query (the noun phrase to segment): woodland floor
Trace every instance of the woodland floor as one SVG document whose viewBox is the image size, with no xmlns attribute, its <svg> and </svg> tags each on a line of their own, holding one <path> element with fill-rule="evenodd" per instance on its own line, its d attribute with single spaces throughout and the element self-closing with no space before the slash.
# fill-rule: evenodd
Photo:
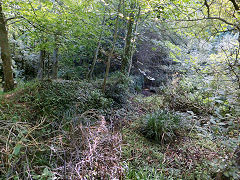
<svg viewBox="0 0 240 180">
<path fill-rule="evenodd" d="M 226 147 L 223 146 L 220 138 L 214 137 L 210 128 L 209 124 L 210 117 L 206 116 L 198 116 L 189 111 L 190 112 L 178 112 L 186 121 L 188 128 L 183 131 L 179 130 L 179 137 L 176 138 L 174 142 L 164 144 L 156 141 L 145 138 L 143 134 L 141 134 L 141 123 L 140 119 L 144 117 L 148 113 L 160 107 L 164 109 L 164 102 L 158 103 L 165 98 L 156 94 L 148 97 L 137 97 L 133 98 L 131 103 L 135 104 L 136 110 L 134 111 L 136 116 L 129 121 L 128 126 L 123 127 L 123 158 L 128 164 L 129 170 L 127 175 L 128 179 L 205 179 L 229 179 L 224 176 L 220 169 L 213 169 L 218 168 L 218 164 L 222 164 L 224 170 L 227 165 L 228 167 L 226 158 L 233 157 L 233 152 L 228 152 Z M 143 102 L 140 106 L 139 99 Z"/>
<path fill-rule="evenodd" d="M 165 143 L 146 138 L 142 132 L 142 120 L 148 114 L 161 109 L 165 109 L 169 107 L 163 95 L 152 94 L 151 96 L 137 95 L 132 95 L 126 106 L 109 111 L 94 109 L 96 102 L 100 101 L 106 103 L 107 99 L 102 99 L 101 94 L 97 93 L 93 94 L 87 99 L 88 95 L 78 96 L 82 98 L 76 106 L 81 106 L 82 110 L 80 114 L 75 113 L 74 117 L 80 119 L 84 119 L 85 122 L 95 120 L 96 123 L 85 125 L 84 124 L 76 125 L 74 120 L 70 125 L 68 117 L 72 120 L 71 111 L 64 115 L 64 121 L 59 122 L 55 122 L 58 111 L 54 115 L 57 105 L 66 105 L 62 102 L 68 103 L 73 94 L 68 97 L 62 97 L 62 94 L 58 88 L 62 87 L 62 82 L 56 82 L 56 85 L 47 87 L 45 83 L 43 91 L 39 85 L 31 85 L 12 93 L 2 95 L 1 100 L 0 109 L 2 120 L 0 120 L 0 135 L 1 139 L 0 144 L 1 163 L 0 170 L 0 179 L 6 177 L 12 178 L 23 177 L 27 179 L 93 179 L 97 177 L 103 179 L 190 179 L 238 179 L 240 172 L 235 167 L 232 161 L 234 152 L 228 149 L 229 144 L 223 144 L 223 139 L 213 127 L 219 125 L 211 120 L 211 115 L 199 115 L 187 110 L 179 111 L 175 111 L 183 120 L 183 124 L 179 128 L 178 135 L 171 143 Z M 82 83 L 80 93 L 89 93 L 89 88 L 93 88 L 91 84 Z M 48 108 L 43 111 L 35 110 L 34 102 L 37 108 L 49 106 L 51 110 L 51 115 L 48 115 Z M 239 132 L 232 133 L 232 140 Z M 69 86 L 63 92 L 70 92 Z M 240 124 L 240 118 L 238 118 L 236 123 Z M 55 98 L 65 98 L 58 101 Z M 50 94 L 52 99 L 49 100 Z M 95 102 L 90 104 L 91 101 Z"/>
</svg>

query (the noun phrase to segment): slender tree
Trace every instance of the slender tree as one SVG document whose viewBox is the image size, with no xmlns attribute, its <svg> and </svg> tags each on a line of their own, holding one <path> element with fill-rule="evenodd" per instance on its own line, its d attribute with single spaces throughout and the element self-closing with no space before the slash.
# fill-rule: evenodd
<svg viewBox="0 0 240 180">
<path fill-rule="evenodd" d="M 108 57 L 106 70 L 104 80 L 102 87 L 102 91 L 105 92 L 107 79 L 109 74 L 111 59 L 113 55 L 115 48 L 115 43 L 116 45 L 118 31 L 119 25 L 119 16 L 121 8 L 122 0 L 119 0 L 118 10 L 117 15 L 115 26 L 114 34 L 113 39 L 112 48 Z"/>
<path fill-rule="evenodd" d="M 41 80 L 43 79 L 45 75 L 44 70 L 45 72 L 45 67 L 44 69 L 45 65 L 45 59 L 46 51 L 44 50 L 40 50 L 39 59 L 39 64 L 37 78 Z"/>
<path fill-rule="evenodd" d="M 58 41 L 57 37 L 55 37 L 55 47 L 53 51 L 53 58 L 52 73 L 52 77 L 53 79 L 57 79 L 58 71 L 59 54 L 59 49 L 57 41 Z"/>
<path fill-rule="evenodd" d="M 136 49 L 136 45 L 137 35 L 138 27 L 141 11 L 141 6 L 139 6 L 139 8 L 137 16 L 135 19 L 135 26 L 133 32 L 132 44 L 131 49 L 131 55 L 129 60 L 128 75 L 129 77 L 130 73 L 132 66 L 132 61 L 134 53 Z"/>
<path fill-rule="evenodd" d="M 102 27 L 98 41 L 98 44 L 96 48 L 94 57 L 92 65 L 90 70 L 87 75 L 88 80 L 89 79 L 92 79 L 93 72 L 95 67 L 98 56 L 99 51 L 101 44 L 101 42 L 103 34 L 103 27 Z M 106 17 L 106 6 L 105 6 L 103 19 L 102 20 L 102 26 L 104 26 Z"/>
<path fill-rule="evenodd" d="M 133 31 L 134 19 L 134 13 L 132 12 L 131 11 L 127 25 L 127 31 L 126 40 L 125 44 L 123 57 L 122 61 L 121 70 L 124 74 L 127 74 L 130 60 L 131 56 L 131 52 L 132 38 Z"/>
<path fill-rule="evenodd" d="M 132 65 L 132 59 L 135 48 L 134 49 L 136 39 L 136 35 L 138 24 L 139 16 L 140 18 L 141 7 L 139 6 L 138 14 L 135 13 L 134 10 L 136 7 L 136 2 L 130 5 L 130 7 L 132 11 L 129 16 L 127 24 L 127 31 L 125 40 L 125 44 L 123 57 L 121 66 L 121 70 L 125 75 L 129 75 Z"/>
<path fill-rule="evenodd" d="M 3 87 L 5 92 L 8 91 L 10 91 L 14 89 L 14 83 L 12 65 L 11 56 L 9 44 L 8 37 L 8 32 L 6 26 L 6 22 L 3 11 L 2 6 L 2 1 L 0 1 L 0 41 L 1 53 L 1 57 L 3 64 L 2 63 L 3 69 L 4 81 L 4 85 Z"/>
</svg>

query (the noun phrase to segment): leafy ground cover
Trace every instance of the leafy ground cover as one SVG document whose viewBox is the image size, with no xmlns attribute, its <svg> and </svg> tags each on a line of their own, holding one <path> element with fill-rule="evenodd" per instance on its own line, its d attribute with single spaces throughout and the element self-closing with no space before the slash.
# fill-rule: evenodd
<svg viewBox="0 0 240 180">
<path fill-rule="evenodd" d="M 0 140 L 0 162 L 1 160 L 0 175 L 0 179 L 52 179 L 57 178 L 64 179 L 68 178 L 77 179 L 85 176 L 92 177 L 107 176 L 112 177 L 110 172 L 106 172 L 116 161 L 120 163 L 120 161 L 111 159 L 114 155 L 109 158 L 109 164 L 104 164 L 107 157 L 100 147 L 104 147 L 111 154 L 109 148 L 113 148 L 112 151 L 118 153 L 119 146 L 121 141 L 121 136 L 114 132 L 106 133 L 104 130 L 106 120 L 110 125 L 113 121 L 117 124 L 119 117 L 124 111 L 119 108 L 113 99 L 109 98 L 101 92 L 101 87 L 96 83 L 95 85 L 83 82 L 67 81 L 44 81 L 42 82 L 33 82 L 26 84 L 12 92 L 1 95 L 0 114 Z M 116 166 L 117 171 L 113 170 L 113 175 L 122 176 L 121 167 L 119 164 L 119 172 Z M 81 158 L 88 154 L 92 150 L 92 156 L 84 160 Z M 89 171 L 82 171 L 82 169 L 91 166 Z M 100 176 L 99 172 L 103 173 Z"/>
<path fill-rule="evenodd" d="M 221 130 L 212 130 L 215 129 L 221 128 L 221 124 L 214 123 L 211 115 L 207 116 L 202 116 L 194 114 L 192 111 L 184 112 L 176 112 L 182 119 L 181 124 L 175 124 L 180 132 L 176 134 L 177 138 L 170 142 L 162 143 L 162 141 L 155 138 L 149 139 L 149 136 L 141 132 L 144 125 L 142 121 L 143 118 L 148 118 L 152 121 L 152 112 L 153 112 L 160 107 L 166 106 L 166 97 L 160 96 L 154 98 L 150 97 L 135 98 L 135 102 L 140 112 L 139 117 L 130 123 L 128 127 L 123 129 L 123 156 L 128 165 L 128 171 L 126 175 L 126 179 L 238 179 L 240 174 L 236 163 L 236 159 L 234 156 L 234 150 L 236 149 L 238 133 L 239 133 L 238 128 L 235 129 L 235 135 L 229 136 L 220 133 Z M 157 108 L 147 106 L 150 104 L 153 105 L 157 100 Z M 146 113 L 150 115 L 150 117 L 145 115 Z M 170 128 L 167 132 L 172 132 Z M 170 119 L 168 117 L 165 122 Z M 154 126 L 158 126 L 157 122 Z"/>
<path fill-rule="evenodd" d="M 168 94 L 160 95 L 155 94 L 148 97 L 141 95 L 129 95 L 126 91 L 122 92 L 126 87 L 122 76 L 116 84 L 116 76 L 109 82 L 107 90 L 112 90 L 116 94 L 103 94 L 98 81 L 89 83 L 81 81 L 54 81 L 32 82 L 23 85 L 14 91 L 9 93 L 1 94 L 0 113 L 0 179 L 135 179 L 239 179 L 239 171 L 235 151 L 239 142 L 239 117 L 229 117 L 225 122 L 210 113 L 201 113 L 191 111 L 192 105 L 189 112 L 184 105 L 184 111 L 179 108 L 175 111 L 171 100 L 169 100 Z M 195 104 L 199 109 L 199 104 Z"/>
</svg>

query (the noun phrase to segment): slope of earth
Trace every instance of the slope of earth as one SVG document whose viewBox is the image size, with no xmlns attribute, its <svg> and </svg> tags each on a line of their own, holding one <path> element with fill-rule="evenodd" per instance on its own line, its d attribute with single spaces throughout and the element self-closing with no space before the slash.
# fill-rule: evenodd
<svg viewBox="0 0 240 180">
<path fill-rule="evenodd" d="M 120 124 L 119 119 L 126 114 L 127 110 L 123 108 L 124 102 L 124 98 L 120 95 L 124 95 L 124 84 L 120 82 L 119 76 L 110 78 L 107 88 L 107 92 L 104 95 L 101 90 L 101 81 L 89 83 L 76 81 L 62 81 L 64 80 L 55 81 L 31 82 L 18 87 L 14 92 L 6 93 L 0 96 L 0 179 L 78 179 L 106 177 L 111 178 L 119 178 L 123 176 L 123 169 L 120 163 L 121 147 L 121 134 L 113 129 Z M 109 90 L 123 93 L 117 96 L 115 93 L 109 94 Z M 112 81 L 118 84 L 111 84 Z"/>
<path fill-rule="evenodd" d="M 129 95 L 125 84 L 126 80 L 118 75 L 109 79 L 106 94 L 101 93 L 101 80 L 88 83 L 81 81 L 54 81 L 32 82 L 25 84 L 14 91 L 0 95 L 0 179 L 239 179 L 239 169 L 237 168 L 233 148 L 235 136 L 225 136 L 225 141 L 217 129 L 221 124 L 214 124 L 210 114 L 198 114 L 191 111 L 178 111 L 170 110 L 172 104 L 165 95 L 153 95 L 146 97 L 139 95 Z"/>
<path fill-rule="evenodd" d="M 125 126 L 122 131 L 123 133 L 123 160 L 126 164 L 127 168 L 126 179 L 199 179 L 203 180 L 212 179 L 239 179 L 240 175 L 239 167 L 237 166 L 236 159 L 233 149 L 234 141 L 238 135 L 227 137 L 223 139 L 221 135 L 213 131 L 214 125 L 217 129 L 217 125 L 211 123 L 211 116 L 204 115 L 204 116 L 195 114 L 191 111 L 185 112 L 176 112 L 168 110 L 167 114 L 175 114 L 181 118 L 181 123 L 177 124 L 176 137 L 170 141 L 161 141 L 147 135 L 144 130 L 148 124 L 145 122 L 153 119 L 153 114 L 161 109 L 168 107 L 167 101 L 164 96 L 154 95 L 147 97 L 138 96 L 133 99 L 132 104 L 135 108 L 135 113 L 136 117 L 129 122 L 128 126 Z M 172 130 L 167 124 L 160 124 L 166 128 L 161 129 L 163 132 L 163 137 Z M 154 129 L 158 125 L 156 119 Z M 155 118 L 161 119 L 161 115 Z M 199 123 L 201 122 L 206 122 L 203 124 Z M 167 117 L 164 121 L 167 122 Z"/>
</svg>

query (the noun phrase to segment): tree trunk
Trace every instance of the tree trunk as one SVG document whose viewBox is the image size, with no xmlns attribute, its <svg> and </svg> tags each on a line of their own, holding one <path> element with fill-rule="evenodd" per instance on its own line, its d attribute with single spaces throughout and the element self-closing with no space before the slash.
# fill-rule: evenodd
<svg viewBox="0 0 240 180">
<path fill-rule="evenodd" d="M 39 66 L 37 78 L 41 80 L 44 78 L 44 68 L 45 54 L 45 50 L 40 50 L 39 59 Z"/>
<path fill-rule="evenodd" d="M 127 28 L 126 43 L 125 41 L 124 53 L 122 61 L 121 69 L 122 73 L 125 73 L 123 74 L 127 75 L 130 64 L 131 53 L 132 39 L 133 29 L 134 19 L 134 15 L 132 12 L 130 15 L 130 19 L 128 21 Z"/>
<path fill-rule="evenodd" d="M 96 49 L 93 61 L 91 68 L 88 74 L 87 73 L 87 78 L 90 79 L 92 79 L 93 73 L 96 63 L 98 56 L 99 51 L 101 44 L 101 42 L 103 34 L 103 29 L 101 29 L 101 32 L 98 40 L 98 44 Z M 102 21 L 102 25 L 103 27 L 105 23 L 106 13 L 106 7 L 105 7 L 103 20 Z"/>
<path fill-rule="evenodd" d="M 58 60 L 59 62 L 58 57 L 58 48 L 57 46 L 54 50 L 53 55 L 53 64 L 52 73 L 52 77 L 53 79 L 57 79 L 58 71 Z"/>
<path fill-rule="evenodd" d="M 121 70 L 124 74 L 129 76 L 132 65 L 132 60 L 135 49 L 136 34 L 138 26 L 138 22 L 140 17 L 141 9 L 140 5 L 139 8 L 138 15 L 134 16 L 134 13 L 132 13 L 130 14 L 130 18 L 128 22 L 127 29 L 126 41 L 125 42 L 124 53 L 122 61 Z M 130 8 L 134 9 L 135 5 L 131 5 L 132 7 Z M 134 26 L 135 23 L 135 28 Z"/>
<path fill-rule="evenodd" d="M 133 33 L 133 37 L 131 49 L 131 54 L 129 62 L 128 77 L 130 74 L 130 73 L 132 66 L 132 61 L 134 53 L 136 49 L 136 41 L 137 37 L 138 25 L 140 17 L 141 11 L 141 6 L 139 6 L 139 9 L 137 17 L 135 19 L 135 25 Z"/>
<path fill-rule="evenodd" d="M 47 78 L 48 79 L 50 79 L 51 73 L 51 66 L 50 57 L 50 53 L 47 53 L 47 57 L 46 55 L 47 59 L 47 62 L 45 70 L 46 68 Z"/>
<path fill-rule="evenodd" d="M 119 15 L 121 8 L 121 4 L 122 0 L 119 0 L 118 11 L 118 13 L 116 21 L 114 34 L 112 48 L 108 57 L 107 65 L 105 74 L 104 81 L 102 87 L 102 91 L 105 92 L 107 79 L 109 74 L 111 59 L 115 49 L 115 45 L 117 40 L 118 29 L 119 23 Z"/>
<path fill-rule="evenodd" d="M 8 34 L 6 26 L 6 24 L 4 16 L 2 9 L 2 2 L 0 2 L 0 39 L 1 55 L 2 63 L 4 78 L 4 85 L 3 87 L 5 92 L 10 91 L 14 89 L 14 81 L 13 77 L 12 64 L 10 50 L 8 38 Z"/>
</svg>

